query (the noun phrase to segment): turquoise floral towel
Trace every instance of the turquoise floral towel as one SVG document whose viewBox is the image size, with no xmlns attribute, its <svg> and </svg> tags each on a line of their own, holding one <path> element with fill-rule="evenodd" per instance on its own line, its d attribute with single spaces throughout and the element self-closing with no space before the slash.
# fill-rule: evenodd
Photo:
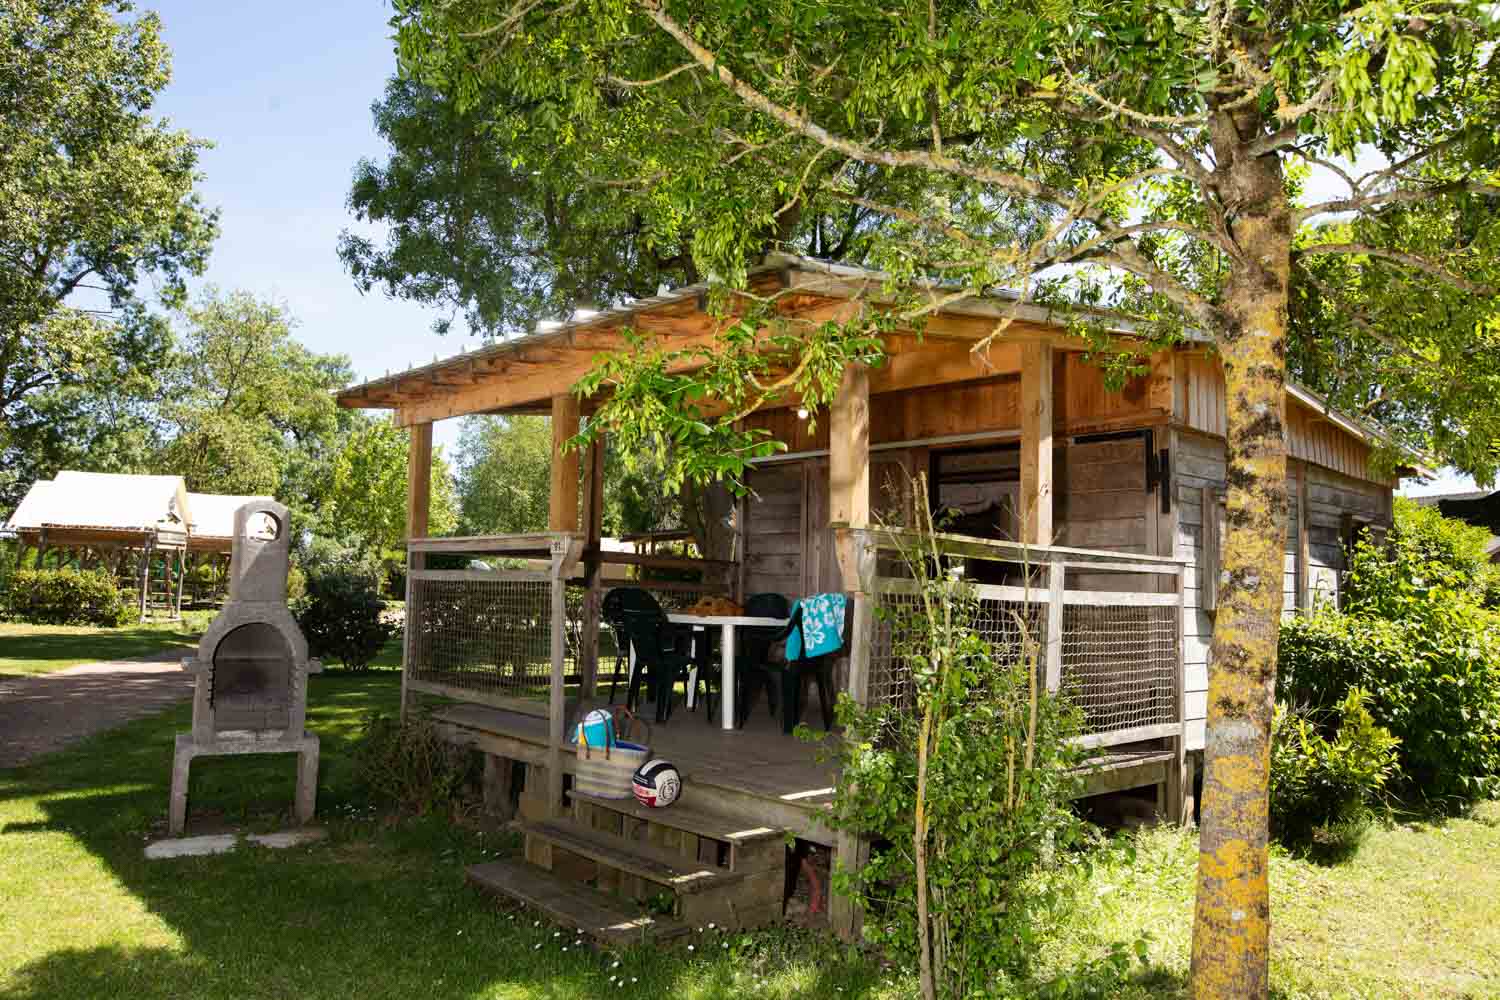
<svg viewBox="0 0 1500 1000">
<path fill-rule="evenodd" d="M 803 658 L 811 658 L 835 652 L 841 648 L 847 600 L 843 593 L 825 593 L 799 600 L 792 608 L 793 616 L 800 606 L 802 613 L 799 627 L 792 630 L 786 641 L 786 658 L 788 662 Z"/>
</svg>

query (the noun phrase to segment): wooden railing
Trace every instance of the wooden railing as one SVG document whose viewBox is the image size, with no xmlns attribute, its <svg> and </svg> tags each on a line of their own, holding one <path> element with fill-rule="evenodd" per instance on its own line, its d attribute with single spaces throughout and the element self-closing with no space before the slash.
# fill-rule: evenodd
<svg viewBox="0 0 1500 1000">
<path fill-rule="evenodd" d="M 1088 729 L 1077 741 L 1085 747 L 1106 747 L 1157 739 L 1176 740 L 1180 754 L 1185 743 L 1182 638 L 1184 559 L 1053 546 L 1033 546 L 954 535 L 938 535 L 934 543 L 943 557 L 963 564 L 967 576 L 998 581 L 973 584 L 982 611 L 978 626 L 1006 656 L 1019 653 L 1023 629 L 1040 647 L 1046 689 L 1064 693 L 1083 711 Z M 909 550 L 915 538 L 901 531 L 845 529 L 853 564 L 860 566 L 860 599 L 874 607 L 899 605 L 913 596 L 915 583 L 901 574 L 901 561 L 890 554 Z M 899 703 L 910 698 L 910 674 L 894 655 L 888 630 L 867 613 L 870 623 L 851 654 L 850 695 L 865 701 Z"/>
</svg>

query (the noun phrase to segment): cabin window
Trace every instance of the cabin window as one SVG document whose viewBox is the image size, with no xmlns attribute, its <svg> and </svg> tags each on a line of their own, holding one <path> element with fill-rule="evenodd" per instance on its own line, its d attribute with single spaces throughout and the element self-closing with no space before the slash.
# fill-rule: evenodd
<svg viewBox="0 0 1500 1000">
<path fill-rule="evenodd" d="M 930 457 L 929 480 L 929 501 L 942 530 L 982 538 L 1013 540 L 1019 537 L 1020 451 L 1018 443 L 997 446 L 933 452 Z"/>
</svg>

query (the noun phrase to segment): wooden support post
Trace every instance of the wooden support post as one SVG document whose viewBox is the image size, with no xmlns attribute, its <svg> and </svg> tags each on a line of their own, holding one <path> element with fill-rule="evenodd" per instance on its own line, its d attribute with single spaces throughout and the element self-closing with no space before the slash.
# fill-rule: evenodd
<svg viewBox="0 0 1500 1000">
<path fill-rule="evenodd" d="M 829 502 L 830 522 L 835 525 L 833 542 L 843 590 L 852 592 L 848 689 L 851 697 L 862 704 L 867 698 L 870 652 L 873 630 L 874 551 L 866 530 L 870 522 L 869 446 L 869 369 L 858 364 L 847 367 L 830 412 Z M 834 893 L 830 898 L 830 919 L 834 932 L 847 941 L 856 941 L 861 935 L 863 912 L 853 899 Z M 836 862 L 845 870 L 858 871 L 868 858 L 869 840 L 852 831 L 840 830 L 835 838 Z"/>
<path fill-rule="evenodd" d="M 847 683 L 846 690 L 852 700 L 861 705 L 868 703 L 870 670 L 875 624 L 876 547 L 867 529 L 837 528 L 835 545 L 847 565 L 844 587 L 852 591 L 852 600 Z M 863 912 L 853 899 L 830 891 L 829 903 L 831 928 L 845 941 L 858 941 L 862 935 Z M 857 871 L 869 860 L 870 839 L 841 828 L 835 839 L 836 862 L 846 870 Z"/>
<path fill-rule="evenodd" d="M 604 499 L 605 440 L 600 436 L 589 448 L 585 486 L 585 554 L 585 580 L 586 588 L 583 612 L 584 618 L 579 652 L 580 699 L 586 700 L 594 697 L 597 687 L 599 639 L 602 601 L 602 562 L 600 556 Z"/>
<path fill-rule="evenodd" d="M 580 417 L 579 400 L 570 394 L 551 397 L 551 424 L 552 452 L 550 470 L 549 513 L 548 531 L 576 532 L 579 528 L 579 457 L 576 450 L 566 451 L 563 444 L 579 432 Z"/>
<path fill-rule="evenodd" d="M 177 554 L 177 571 L 176 588 L 174 604 L 174 613 L 176 618 L 180 619 L 182 615 L 182 603 L 184 582 L 186 575 L 186 550 L 179 550 Z"/>
<path fill-rule="evenodd" d="M 565 719 L 566 589 L 567 557 L 571 542 L 556 539 L 553 543 L 551 566 L 550 649 L 551 656 L 548 717 L 549 721 L 547 792 L 548 817 L 556 818 L 563 815 L 563 787 L 562 750 L 565 737 Z"/>
<path fill-rule="evenodd" d="M 35 558 L 34 569 L 39 570 L 43 569 L 45 554 L 47 547 L 47 529 L 43 527 L 39 533 Z"/>
<path fill-rule="evenodd" d="M 1312 597 L 1309 530 L 1310 519 L 1308 510 L 1309 504 L 1308 466 L 1306 462 L 1298 462 L 1297 530 L 1296 579 L 1296 607 L 1304 614 L 1310 613 L 1313 605 Z"/>
<path fill-rule="evenodd" d="M 1021 507 L 1022 541 L 1028 544 L 1050 545 L 1053 540 L 1053 425 L 1054 421 L 1053 354 L 1051 345 L 1043 343 L 1025 343 L 1022 350 L 1021 397 Z"/>
<path fill-rule="evenodd" d="M 1047 580 L 1048 598 L 1044 655 L 1046 689 L 1052 693 L 1058 692 L 1061 686 L 1065 593 L 1065 568 L 1060 558 L 1050 558 L 1047 565 Z"/>
<path fill-rule="evenodd" d="M 1178 575 L 1172 578 L 1177 582 L 1176 626 L 1175 630 L 1177 651 L 1175 700 L 1178 731 L 1171 741 L 1175 758 L 1170 768 L 1165 791 L 1166 820 L 1181 825 L 1189 821 L 1192 790 L 1192 773 L 1186 750 L 1187 740 L 1185 666 L 1183 624 L 1187 612 L 1185 599 L 1186 567 L 1179 569 Z"/>
<path fill-rule="evenodd" d="M 432 426 L 430 422 L 411 425 L 408 455 L 407 539 L 427 538 L 430 525 L 431 474 L 432 458 Z M 404 723 L 409 707 L 407 681 L 420 620 L 417 605 L 419 600 L 413 574 L 425 568 L 425 554 L 414 551 L 408 544 L 405 613 L 406 626 L 404 630 L 402 684 L 400 703 L 400 718 Z"/>
<path fill-rule="evenodd" d="M 869 370 L 863 365 L 855 364 L 846 369 L 830 413 L 830 450 L 829 454 L 830 522 L 856 528 L 868 528 L 870 513 L 869 456 L 870 419 L 869 406 Z"/>
<path fill-rule="evenodd" d="M 153 536 L 148 532 L 143 538 L 140 560 L 140 571 L 139 594 L 140 616 L 143 620 L 146 619 L 148 595 L 150 580 L 150 567 L 152 555 Z"/>
</svg>

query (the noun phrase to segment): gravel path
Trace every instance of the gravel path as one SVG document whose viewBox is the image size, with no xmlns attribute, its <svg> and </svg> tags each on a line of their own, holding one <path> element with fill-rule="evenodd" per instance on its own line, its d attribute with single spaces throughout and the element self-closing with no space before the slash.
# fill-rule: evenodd
<svg viewBox="0 0 1500 1000">
<path fill-rule="evenodd" d="M 92 734 L 159 711 L 191 696 L 194 678 L 180 669 L 180 659 L 191 650 L 173 649 L 139 659 L 85 664 L 52 673 L 32 676 L 0 676 L 0 768 L 14 767 L 40 755 L 63 748 Z"/>
</svg>

